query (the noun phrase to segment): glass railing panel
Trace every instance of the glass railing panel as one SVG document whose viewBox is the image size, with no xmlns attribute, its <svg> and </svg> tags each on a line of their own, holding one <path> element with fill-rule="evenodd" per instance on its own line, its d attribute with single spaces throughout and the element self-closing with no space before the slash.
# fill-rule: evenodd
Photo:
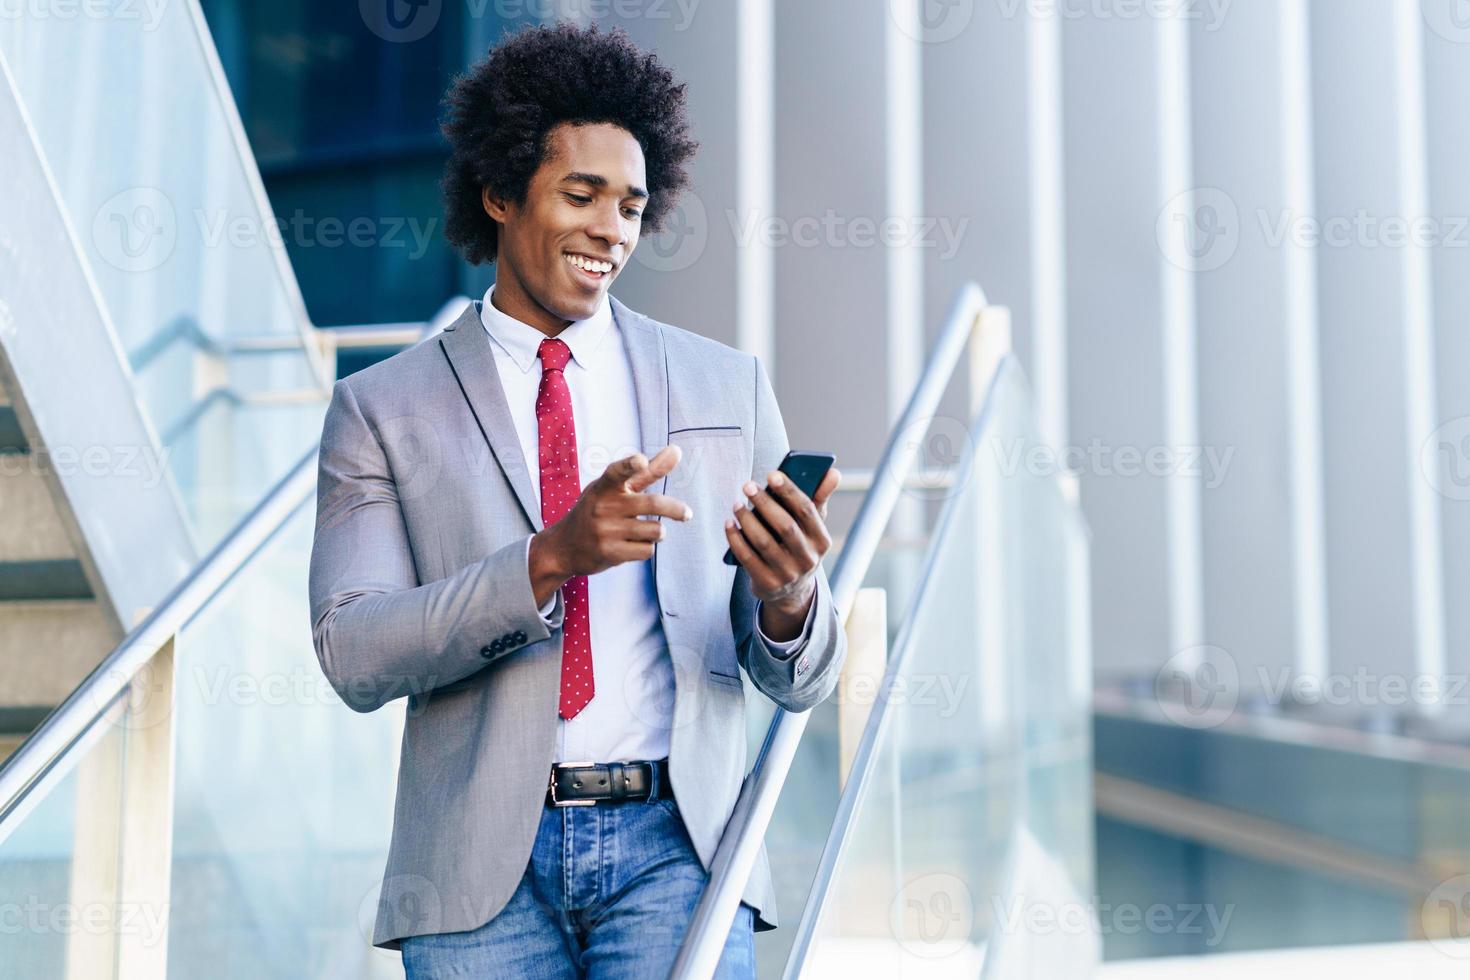
<svg viewBox="0 0 1470 980">
<path fill-rule="evenodd" d="M 795 924 L 805 903 L 838 802 L 838 711 L 835 696 L 813 708 L 765 837 L 779 925 L 776 930 L 759 933 L 756 940 L 757 969 L 759 976 L 777 976 L 786 958 Z M 746 680 L 746 715 L 748 748 L 747 769 L 753 766 L 776 708 Z M 830 551 L 823 562 L 829 578 L 835 565 L 835 554 Z"/>
<path fill-rule="evenodd" d="M 812 711 L 765 836 L 780 925 L 778 929 L 758 934 L 756 944 L 759 975 L 778 976 L 789 955 L 801 911 L 807 902 L 840 795 L 838 719 L 842 695 L 839 691 Z M 922 535 L 886 538 L 875 553 L 862 587 L 884 589 L 888 600 L 888 641 L 890 646 L 907 603 L 915 590 L 929 539 Z M 774 712 L 774 706 L 747 683 L 748 764 L 753 764 Z M 830 577 L 839 554 L 836 548 L 825 556 L 824 566 Z M 871 703 L 872 691 L 856 695 Z"/>
<path fill-rule="evenodd" d="M 1059 491 L 1054 474 L 1027 469 L 1028 448 L 1037 444 L 1025 383 L 1013 363 L 1006 362 L 973 429 L 892 657 L 894 661 L 871 755 L 857 761 L 864 771 L 849 822 L 833 830 L 846 838 L 825 891 L 823 909 L 802 975 L 904 975 L 909 970 L 975 976 L 989 957 L 1066 966 L 1061 975 L 1081 975 L 1095 956 L 1095 934 L 1031 935 L 1020 926 L 1030 905 L 1083 909 L 1090 890 L 1090 787 L 1087 780 L 1085 602 L 1075 564 L 1086 557 L 1082 526 Z"/>
<path fill-rule="evenodd" d="M 95 722 L 87 735 L 3 824 L 10 831 L 0 842 L 0 976 L 13 977 L 109 976 L 111 949 L 116 930 L 124 928 L 144 931 L 138 938 L 144 942 L 160 941 L 166 909 L 120 907 L 116 901 L 117 837 L 121 823 L 121 781 L 127 725 L 118 723 L 126 706 L 121 701 Z"/>
<path fill-rule="evenodd" d="M 366 716 L 347 710 L 320 672 L 310 638 L 307 578 L 314 523 L 313 507 L 303 507 L 271 542 L 181 634 L 176 670 L 177 773 L 169 963 L 174 976 L 248 979 L 393 976 L 398 956 L 369 946 L 390 832 L 403 709 L 401 702 Z"/>
<path fill-rule="evenodd" d="M 240 399 L 265 392 L 322 389 L 320 357 L 305 345 L 306 313 L 281 244 L 281 234 L 308 234 L 301 222 L 278 224 L 271 214 L 195 2 L 143 4 L 105 0 L 76 6 L 66 17 L 28 8 L 0 18 L 0 51 L 55 182 L 76 243 L 117 337 L 119 354 L 136 375 L 136 395 L 168 452 L 190 437 L 187 421 L 197 417 L 201 403 L 221 392 Z M 305 426 L 283 431 L 238 425 L 230 447 L 202 464 L 238 474 L 251 472 L 252 458 L 279 448 L 279 467 L 264 475 L 268 484 L 307 449 L 316 433 Z M 184 457 L 167 460 L 168 478 L 177 480 L 191 514 L 201 510 L 182 488 L 218 482 L 219 469 L 187 470 Z M 238 352 L 236 341 L 277 336 L 282 350 L 272 354 Z M 228 521 L 195 531 L 201 552 L 214 544 Z"/>
<path fill-rule="evenodd" d="M 1006 472 L 1003 480 L 1010 496 L 1005 509 L 1007 523 L 1016 522 L 1006 536 L 1019 552 L 1019 594 L 1008 609 L 1018 618 L 1013 651 L 1024 663 L 1020 676 L 1024 723 L 1026 787 L 1026 822 L 1028 833 L 1065 872 L 1079 897 L 1094 895 L 1092 762 L 1089 535 L 1078 508 L 1062 496 L 1060 483 L 1041 473 Z M 1038 445 L 1030 411 L 1015 414 L 1023 424 L 1015 447 Z"/>
<path fill-rule="evenodd" d="M 834 697 L 811 710 L 810 719 L 777 803 L 765 839 L 780 928 L 756 935 L 757 971 L 760 976 L 778 976 L 787 956 L 795 926 L 809 894 L 828 829 L 835 815 L 840 792 L 838 781 L 838 712 Z M 748 711 L 748 722 L 759 721 L 761 738 L 774 712 L 763 703 L 758 711 Z M 748 686 L 747 706 L 764 699 Z M 756 754 L 752 751 L 747 765 L 753 765 Z"/>
<path fill-rule="evenodd" d="M 277 252 L 281 234 L 292 234 L 259 210 L 253 162 L 242 153 L 231 96 L 220 88 L 214 54 L 193 2 L 143 5 L 117 0 L 80 5 L 73 16 L 33 16 L 24 11 L 0 20 L 0 46 L 71 217 L 73 229 L 111 311 L 123 348 L 135 357 L 153 350 L 161 335 L 179 335 L 181 344 L 221 343 L 243 336 L 299 334 L 301 309 L 297 290 Z"/>
<path fill-rule="evenodd" d="M 210 542 L 219 541 L 303 454 L 302 439 L 315 440 L 322 430 L 327 403 L 314 397 L 298 401 L 241 401 L 221 392 L 200 402 L 188 418 L 180 421 L 170 441 L 169 469 L 179 483 L 191 523 L 200 538 Z"/>
</svg>

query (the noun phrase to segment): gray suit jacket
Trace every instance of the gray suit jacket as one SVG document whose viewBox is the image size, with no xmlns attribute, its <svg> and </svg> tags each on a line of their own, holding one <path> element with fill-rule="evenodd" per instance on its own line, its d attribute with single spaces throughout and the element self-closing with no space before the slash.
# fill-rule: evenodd
<svg viewBox="0 0 1470 980">
<path fill-rule="evenodd" d="M 476 929 L 496 915 L 511 897 L 529 861 L 555 749 L 564 603 L 558 591 L 549 631 L 532 596 L 526 555 L 527 538 L 543 526 L 476 300 L 446 331 L 336 383 L 324 425 L 309 589 L 314 646 L 326 678 L 349 706 L 365 713 L 407 696 L 392 838 L 372 942 L 394 949 L 405 936 Z M 682 498 L 695 512 L 692 522 L 670 522 L 652 560 L 661 618 L 677 680 L 669 768 L 674 795 L 700 858 L 707 870 L 747 772 L 742 666 L 755 687 L 789 711 L 808 710 L 832 693 L 846 645 L 825 574 L 819 574 L 811 632 L 806 644 L 782 660 L 755 631 L 756 603 L 746 571 L 723 564 L 725 516 L 747 478 L 762 485 L 789 448 L 784 424 L 766 372 L 755 357 L 635 312 L 610 300 L 633 366 L 643 452 L 650 457 L 667 442 L 682 446 L 683 458 L 672 474 L 648 489 Z M 756 929 L 775 928 L 776 914 L 765 847 L 742 898 L 757 910 Z"/>
</svg>

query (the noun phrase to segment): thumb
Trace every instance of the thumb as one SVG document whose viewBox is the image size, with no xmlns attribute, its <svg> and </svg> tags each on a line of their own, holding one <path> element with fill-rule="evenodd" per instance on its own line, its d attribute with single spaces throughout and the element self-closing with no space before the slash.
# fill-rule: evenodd
<svg viewBox="0 0 1470 980">
<path fill-rule="evenodd" d="M 640 492 L 668 474 L 678 463 L 683 452 L 680 447 L 670 444 L 661 449 L 648 463 L 647 467 L 632 478 L 627 485 L 630 490 Z"/>
<path fill-rule="evenodd" d="M 814 504 L 823 505 L 833 495 L 840 485 L 841 473 L 834 464 L 827 472 L 812 497 Z"/>
<path fill-rule="evenodd" d="M 820 517 L 825 521 L 827 517 L 827 503 L 840 485 L 841 474 L 834 464 L 826 474 L 812 497 L 814 503 L 817 507 Z"/>
<path fill-rule="evenodd" d="M 627 489 L 630 482 L 646 471 L 648 464 L 647 458 L 640 452 L 615 461 L 604 470 L 603 479 L 607 487 L 620 489 Z"/>
</svg>

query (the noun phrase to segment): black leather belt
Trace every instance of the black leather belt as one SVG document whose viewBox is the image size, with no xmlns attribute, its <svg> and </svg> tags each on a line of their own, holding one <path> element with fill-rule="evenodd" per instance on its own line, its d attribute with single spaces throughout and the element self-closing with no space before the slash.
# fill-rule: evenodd
<svg viewBox="0 0 1470 980">
<path fill-rule="evenodd" d="M 673 794 L 668 778 L 667 758 L 653 761 L 621 762 L 602 764 L 579 762 L 554 764 L 551 769 L 546 800 L 548 806 L 585 806 L 600 803 L 672 798 Z"/>
</svg>

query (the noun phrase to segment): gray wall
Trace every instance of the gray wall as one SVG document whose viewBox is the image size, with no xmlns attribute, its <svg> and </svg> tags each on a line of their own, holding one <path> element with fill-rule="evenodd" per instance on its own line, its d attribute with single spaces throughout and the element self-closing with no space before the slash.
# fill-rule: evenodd
<svg viewBox="0 0 1470 980">
<path fill-rule="evenodd" d="M 678 270 L 630 269 L 623 295 L 653 313 L 759 352 L 770 362 L 794 444 L 831 447 L 848 467 L 873 466 L 956 285 L 971 277 L 1015 313 L 1015 344 L 1033 382 L 1042 432 L 1079 467 L 1082 504 L 1094 531 L 1094 653 L 1099 676 L 1150 673 L 1209 644 L 1231 655 L 1247 690 L 1282 675 L 1437 674 L 1466 668 L 1470 616 L 1453 599 L 1470 581 L 1470 394 L 1466 394 L 1470 284 L 1470 184 L 1462 174 L 1470 143 L 1470 26 L 1460 27 L 1453 0 L 1221 0 L 1198 2 L 970 0 L 762 3 L 635 6 L 621 21 L 690 78 L 704 152 L 696 170 L 705 242 Z M 798 219 L 830 220 L 810 241 L 740 240 L 732 223 L 755 216 L 794 228 Z M 918 236 L 898 246 L 862 242 L 858 225 L 902 222 Z M 946 399 L 948 415 L 962 415 L 963 391 Z"/>
</svg>

